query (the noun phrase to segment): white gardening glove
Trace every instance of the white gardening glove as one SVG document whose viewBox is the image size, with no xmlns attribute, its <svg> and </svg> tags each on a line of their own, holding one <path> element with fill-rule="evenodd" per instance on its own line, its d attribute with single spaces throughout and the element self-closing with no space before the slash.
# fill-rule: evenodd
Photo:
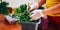
<svg viewBox="0 0 60 30">
<path fill-rule="evenodd" d="M 9 16 L 5 16 L 5 17 L 10 24 L 14 22 L 14 23 L 18 20 L 14 18 L 12 18 L 12 17 L 8 15 Z"/>
<path fill-rule="evenodd" d="M 36 20 L 42 17 L 44 17 L 43 13 L 42 15 L 42 10 L 33 10 L 35 11 L 31 12 L 33 14 L 29 17 L 31 17 L 31 20 Z"/>
<path fill-rule="evenodd" d="M 37 9 L 38 7 L 38 3 L 33 3 L 35 4 L 30 5 L 29 10 L 30 11 L 34 9 Z"/>
</svg>

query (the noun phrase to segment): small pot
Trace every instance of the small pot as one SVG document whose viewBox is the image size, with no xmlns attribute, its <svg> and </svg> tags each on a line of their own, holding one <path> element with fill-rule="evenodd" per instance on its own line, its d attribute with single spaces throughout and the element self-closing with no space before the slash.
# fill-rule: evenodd
<svg viewBox="0 0 60 30">
<path fill-rule="evenodd" d="M 21 22 L 22 24 L 22 30 L 38 30 L 38 25 L 39 25 L 41 21 L 40 21 L 36 23 L 28 22 Z"/>
</svg>

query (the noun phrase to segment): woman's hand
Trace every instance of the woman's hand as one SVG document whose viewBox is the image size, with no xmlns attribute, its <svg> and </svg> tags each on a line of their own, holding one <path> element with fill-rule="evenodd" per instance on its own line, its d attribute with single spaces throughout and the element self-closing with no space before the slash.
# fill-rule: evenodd
<svg viewBox="0 0 60 30">
<path fill-rule="evenodd" d="M 36 20 L 44 16 L 42 13 L 42 10 L 34 10 L 34 11 L 30 13 L 33 14 L 29 17 L 31 17 L 31 20 Z"/>
<path fill-rule="evenodd" d="M 28 9 L 29 11 L 33 11 L 33 10 L 38 8 L 38 3 L 35 3 L 31 5 L 29 3 L 28 5 Z"/>
</svg>

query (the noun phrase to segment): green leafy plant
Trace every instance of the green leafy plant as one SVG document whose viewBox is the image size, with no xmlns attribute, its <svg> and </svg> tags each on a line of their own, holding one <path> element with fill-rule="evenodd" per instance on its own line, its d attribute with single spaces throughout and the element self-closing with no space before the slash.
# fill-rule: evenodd
<svg viewBox="0 0 60 30">
<path fill-rule="evenodd" d="M 20 7 L 22 14 L 26 9 L 27 11 L 27 5 L 26 4 L 22 4 Z"/>
<path fill-rule="evenodd" d="M 20 10 L 21 9 L 17 8 L 16 7 L 15 14 L 13 14 L 13 18 L 17 19 L 17 21 L 15 22 L 20 23 Z"/>
<path fill-rule="evenodd" d="M 1 2 L 0 5 L 0 14 L 2 14 L 6 15 L 10 12 L 9 11 L 7 7 L 7 5 L 10 3 L 8 3 L 4 1 L 5 2 Z"/>
<path fill-rule="evenodd" d="M 16 8 L 15 13 L 14 15 L 13 13 L 13 17 L 19 20 L 15 21 L 18 23 L 23 22 L 35 22 L 33 23 L 39 22 L 39 19 L 35 21 L 30 21 L 30 14 L 27 10 L 27 5 L 25 4 L 23 4 L 19 7 L 21 8 Z"/>
<path fill-rule="evenodd" d="M 30 18 L 30 15 L 28 11 L 24 11 L 23 13 L 24 14 L 20 16 L 21 21 L 24 22 L 29 22 Z"/>
<path fill-rule="evenodd" d="M 28 22 L 30 19 L 30 14 L 27 10 L 27 5 L 25 4 L 23 4 L 19 7 L 21 8 L 16 8 L 15 14 L 13 14 L 13 18 L 14 17 L 19 20 L 16 22 Z"/>
</svg>

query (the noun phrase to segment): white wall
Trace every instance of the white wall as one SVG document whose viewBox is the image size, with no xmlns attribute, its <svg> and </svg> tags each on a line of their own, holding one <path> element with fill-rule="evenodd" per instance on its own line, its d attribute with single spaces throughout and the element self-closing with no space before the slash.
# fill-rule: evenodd
<svg viewBox="0 0 60 30">
<path fill-rule="evenodd" d="M 34 3 L 38 1 L 39 0 L 2 0 L 8 2 L 9 2 L 9 7 L 16 8 L 14 7 L 19 7 L 21 4 L 26 3 L 26 4 L 29 3 Z"/>
</svg>

